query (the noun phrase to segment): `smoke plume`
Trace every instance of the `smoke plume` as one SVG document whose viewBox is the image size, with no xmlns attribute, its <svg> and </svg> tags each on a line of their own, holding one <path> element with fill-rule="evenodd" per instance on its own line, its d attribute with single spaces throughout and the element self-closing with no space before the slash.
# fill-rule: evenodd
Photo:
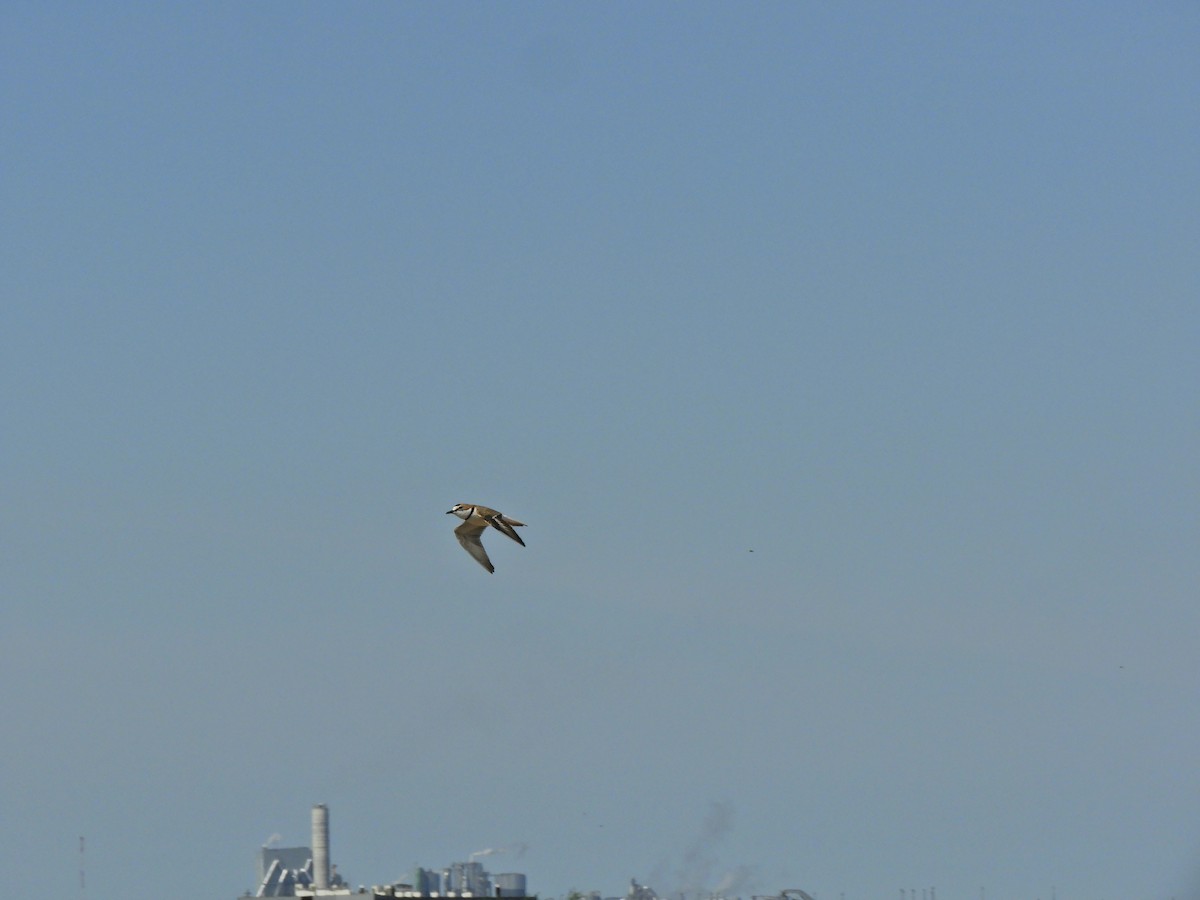
<svg viewBox="0 0 1200 900">
<path fill-rule="evenodd" d="M 733 830 L 734 806 L 726 801 L 712 802 L 698 833 L 685 847 L 682 859 L 673 876 L 662 878 L 669 889 L 659 895 L 684 900 L 710 900 L 715 897 L 736 897 L 738 892 L 753 889 L 754 871 L 750 866 L 740 865 L 724 873 L 718 866 L 718 850 L 721 843 Z M 655 875 L 656 880 L 664 874 L 661 868 Z"/>
<path fill-rule="evenodd" d="M 523 842 L 515 842 L 511 844 L 497 848 L 487 848 L 470 854 L 469 861 L 474 861 L 478 857 L 482 857 L 499 854 L 505 854 L 512 855 L 516 858 L 521 858 L 528 849 L 528 845 Z"/>
</svg>

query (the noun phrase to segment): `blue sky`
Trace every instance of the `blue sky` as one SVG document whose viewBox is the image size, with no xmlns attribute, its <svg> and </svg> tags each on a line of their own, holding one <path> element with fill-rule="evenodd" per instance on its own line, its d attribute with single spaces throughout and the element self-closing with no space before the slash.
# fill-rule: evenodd
<svg viewBox="0 0 1200 900">
<path fill-rule="evenodd" d="M 78 895 L 78 836 L 88 838 L 86 900 L 156 898 L 181 888 L 223 899 L 253 887 L 253 851 L 271 835 L 306 844 L 310 804 L 330 804 L 333 859 L 353 883 L 381 883 L 488 848 L 528 845 L 487 865 L 524 872 L 543 897 L 575 888 L 619 895 L 634 876 L 660 890 L 712 889 L 733 872 L 743 897 L 800 886 L 822 900 L 884 898 L 935 885 L 939 899 L 1193 897 L 1200 891 L 1200 519 L 1200 261 L 1200 12 L 1192 3 L 926 4 L 12 4 L 0 12 L 0 372 L 6 421 L 0 436 L 0 717 L 5 880 L 13 894 Z M 457 501 L 487 503 L 528 523 L 525 549 L 493 535 L 491 577 L 458 548 L 446 510 Z"/>
</svg>

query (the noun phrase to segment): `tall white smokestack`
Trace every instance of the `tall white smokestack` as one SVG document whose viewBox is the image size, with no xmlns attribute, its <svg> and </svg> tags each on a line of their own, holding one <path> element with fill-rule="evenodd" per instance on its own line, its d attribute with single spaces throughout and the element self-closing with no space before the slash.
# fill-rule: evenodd
<svg viewBox="0 0 1200 900">
<path fill-rule="evenodd" d="M 322 890 L 329 890 L 330 876 L 328 807 L 323 804 L 317 804 L 312 807 L 312 834 L 313 870 L 314 888 Z"/>
</svg>

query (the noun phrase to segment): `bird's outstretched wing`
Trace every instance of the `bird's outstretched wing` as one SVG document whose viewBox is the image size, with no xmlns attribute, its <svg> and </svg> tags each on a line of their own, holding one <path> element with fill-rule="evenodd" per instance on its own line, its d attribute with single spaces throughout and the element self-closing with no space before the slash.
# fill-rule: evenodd
<svg viewBox="0 0 1200 900">
<path fill-rule="evenodd" d="M 453 530 L 463 548 L 490 573 L 494 573 L 494 568 L 482 544 L 480 536 L 487 526 L 465 522 Z"/>
<path fill-rule="evenodd" d="M 525 524 L 518 521 L 498 514 L 498 515 L 487 517 L 487 521 L 495 528 L 521 545 L 525 546 L 523 541 L 512 526 L 522 526 Z"/>
</svg>

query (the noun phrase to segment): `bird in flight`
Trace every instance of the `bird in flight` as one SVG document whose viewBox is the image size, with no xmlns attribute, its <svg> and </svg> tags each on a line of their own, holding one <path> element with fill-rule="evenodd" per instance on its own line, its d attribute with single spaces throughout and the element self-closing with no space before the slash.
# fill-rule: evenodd
<svg viewBox="0 0 1200 900">
<path fill-rule="evenodd" d="M 481 535 L 489 525 L 523 546 L 524 542 L 516 532 L 513 526 L 524 527 L 524 523 L 504 515 L 498 511 L 484 506 L 459 503 L 445 513 L 455 515 L 465 521 L 453 530 L 459 542 L 466 551 L 490 573 L 494 573 L 494 568 L 482 544 Z"/>
</svg>

